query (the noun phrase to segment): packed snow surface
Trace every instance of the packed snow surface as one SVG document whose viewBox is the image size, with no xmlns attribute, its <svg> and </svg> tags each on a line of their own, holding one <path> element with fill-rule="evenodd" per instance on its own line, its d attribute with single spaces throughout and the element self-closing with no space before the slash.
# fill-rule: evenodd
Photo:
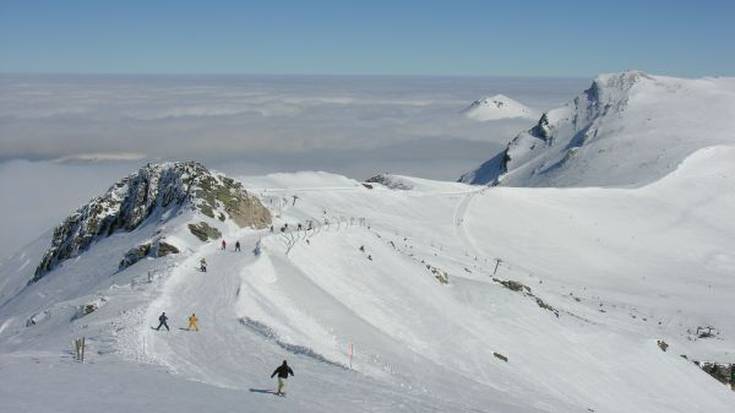
<svg viewBox="0 0 735 413">
<path fill-rule="evenodd" d="M 697 151 L 664 178 L 640 188 L 527 188 L 481 187 L 398 176 L 412 188 L 398 191 L 381 185 L 367 187 L 343 177 L 313 172 L 242 178 L 243 185 L 272 211 L 274 231 L 243 228 L 186 209 L 174 216 L 153 216 L 135 231 L 113 233 L 31 285 L 26 285 L 49 244 L 49 234 L 0 266 L 0 410 L 32 412 L 112 411 L 217 412 L 245 411 L 510 412 L 733 412 L 735 394 L 698 368 L 691 360 L 735 361 L 735 320 L 731 312 L 735 296 L 735 220 L 735 147 L 718 145 Z M 118 263 L 126 251 L 154 236 L 163 237 L 182 252 L 143 260 L 119 272 Z M 286 358 L 295 371 L 284 398 L 273 396 L 272 370 Z M 229 246 L 223 252 L 219 239 L 202 242 L 189 232 L 188 223 L 202 221 L 220 230 Z M 84 365 L 71 359 L 71 341 L 84 335 L 88 347 Z M 153 330 L 162 311 L 168 313 L 171 332 Z M 200 332 L 186 331 L 186 318 L 195 312 L 200 320 Z M 711 327 L 714 337 L 700 338 L 697 329 Z M 198 270 L 201 257 L 209 262 L 206 274 Z M 666 352 L 658 348 L 657 339 L 670 344 Z M 90 304 L 98 308 L 89 314 L 79 310 Z M 242 244 L 242 252 L 232 251 L 236 239 Z"/>
</svg>

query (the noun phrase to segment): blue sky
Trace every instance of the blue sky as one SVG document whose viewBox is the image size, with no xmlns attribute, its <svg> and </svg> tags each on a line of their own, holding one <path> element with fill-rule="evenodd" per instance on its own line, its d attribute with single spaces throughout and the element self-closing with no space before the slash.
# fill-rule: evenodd
<svg viewBox="0 0 735 413">
<path fill-rule="evenodd" d="M 91 73 L 207 73 L 336 74 L 591 76 L 597 73 L 637 68 L 654 73 L 688 76 L 713 75 L 735 75 L 735 1 L 722 1 L 490 1 L 292 1 L 24 1 L 0 0 L 0 72 Z"/>
</svg>

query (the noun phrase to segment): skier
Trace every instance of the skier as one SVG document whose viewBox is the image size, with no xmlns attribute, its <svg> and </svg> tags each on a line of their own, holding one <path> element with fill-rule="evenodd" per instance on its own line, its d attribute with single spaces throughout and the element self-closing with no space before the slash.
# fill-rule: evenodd
<svg viewBox="0 0 735 413">
<path fill-rule="evenodd" d="M 226 241 L 223 239 L 221 243 L 221 250 L 226 250 Z"/>
<path fill-rule="evenodd" d="M 205 258 L 201 258 L 200 263 L 200 271 L 203 272 L 207 272 L 207 263 Z"/>
<path fill-rule="evenodd" d="M 188 319 L 189 324 L 187 330 L 192 331 L 190 330 L 199 331 L 198 326 L 198 321 L 199 321 L 194 312 L 192 314 Z"/>
<path fill-rule="evenodd" d="M 286 396 L 285 389 L 286 385 L 286 381 L 289 375 L 294 376 L 293 370 L 287 365 L 287 361 L 285 359 L 281 366 L 275 369 L 270 377 L 272 378 L 276 375 L 278 375 L 278 387 L 276 395 L 282 396 Z"/>
<path fill-rule="evenodd" d="M 241 246 L 239 240 L 237 240 L 235 246 L 235 250 L 236 252 L 240 252 L 241 250 Z"/>
<path fill-rule="evenodd" d="M 302 231 L 303 228 L 301 223 L 298 223 L 297 228 L 298 231 Z"/>
<path fill-rule="evenodd" d="M 169 327 L 167 324 L 168 317 L 166 316 L 165 312 L 161 312 L 163 313 L 159 316 L 159 324 L 156 330 L 159 331 L 162 326 L 166 328 L 167 331 L 170 331 Z"/>
<path fill-rule="evenodd" d="M 361 245 L 359 248 L 360 251 L 364 253 L 365 252 L 365 248 L 364 245 Z"/>
<path fill-rule="evenodd" d="M 255 256 L 259 256 L 261 253 L 261 240 L 259 239 L 256 243 L 253 253 Z"/>
<path fill-rule="evenodd" d="M 270 232 L 273 233 L 274 233 L 274 227 L 272 224 L 270 227 Z"/>
</svg>

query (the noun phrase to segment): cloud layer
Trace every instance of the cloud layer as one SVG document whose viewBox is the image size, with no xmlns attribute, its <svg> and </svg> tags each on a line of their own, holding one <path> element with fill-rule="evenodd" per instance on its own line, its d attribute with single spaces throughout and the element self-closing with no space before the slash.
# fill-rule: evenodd
<svg viewBox="0 0 735 413">
<path fill-rule="evenodd" d="M 501 92 L 530 106 L 542 110 L 565 101 L 584 86 L 585 80 L 484 78 L 268 76 L 230 76 L 208 77 L 182 76 L 30 76 L 2 75 L 0 79 L 0 159 L 63 160 L 167 159 L 196 158 L 210 163 L 239 161 L 253 165 L 264 165 L 265 171 L 277 166 L 291 170 L 287 162 L 297 161 L 300 169 L 324 169 L 340 173 L 351 173 L 333 160 L 335 155 L 347 156 L 359 154 L 365 162 L 419 161 L 410 152 L 427 152 L 418 148 L 424 142 L 434 142 L 428 147 L 438 147 L 437 143 L 455 141 L 458 147 L 450 151 L 453 161 L 465 157 L 467 168 L 486 158 L 518 130 L 528 124 L 530 120 L 478 123 L 458 115 L 461 110 L 479 96 Z M 463 169 L 434 172 L 433 177 L 453 178 Z M 435 154 L 437 161 L 448 152 L 443 148 Z M 486 144 L 484 152 L 473 143 L 462 149 L 469 142 Z M 396 162 L 396 172 L 408 173 Z"/>
<path fill-rule="evenodd" d="M 583 79 L 450 78 L 434 77 L 222 76 L 214 77 L 173 76 L 0 75 L 0 204 L 0 256 L 14 251 L 57 223 L 74 208 L 108 187 L 113 181 L 150 160 L 195 159 L 226 173 L 252 175 L 303 170 L 323 170 L 361 179 L 382 171 L 439 179 L 453 179 L 496 153 L 517 131 L 528 126 L 533 119 L 478 123 L 463 116 L 460 111 L 478 97 L 501 93 L 540 111 L 567 101 L 589 82 Z"/>
</svg>

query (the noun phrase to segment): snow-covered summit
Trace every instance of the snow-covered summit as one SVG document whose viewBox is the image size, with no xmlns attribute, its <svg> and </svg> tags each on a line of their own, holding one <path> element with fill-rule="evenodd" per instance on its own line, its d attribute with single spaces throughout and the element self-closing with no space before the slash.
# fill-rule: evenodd
<svg viewBox="0 0 735 413">
<path fill-rule="evenodd" d="M 78 209 L 63 221 L 54 231 L 50 247 L 44 255 L 34 274 L 33 281 L 37 281 L 63 261 L 77 256 L 97 240 L 107 237 L 118 231 L 130 232 L 138 228 L 153 214 L 167 220 L 179 210 L 188 208 L 212 219 L 216 218 L 223 222 L 231 220 L 240 227 L 249 226 L 261 228 L 270 222 L 270 214 L 257 199 L 247 193 L 241 184 L 226 176 L 212 173 L 197 161 L 149 164 L 114 184 L 104 193 Z"/>
<path fill-rule="evenodd" d="M 475 184 L 501 184 L 511 186 L 559 186 L 640 185 L 653 182 L 669 173 L 690 154 L 703 147 L 735 142 L 735 137 L 730 131 L 729 123 L 735 114 L 735 78 L 684 79 L 651 75 L 638 71 L 599 75 L 588 89 L 563 106 L 544 113 L 534 127 L 517 135 L 504 150 L 477 168 L 459 177 L 460 182 Z"/>
<path fill-rule="evenodd" d="M 479 121 L 489 121 L 514 118 L 533 118 L 536 116 L 532 110 L 518 101 L 501 94 L 498 94 L 491 97 L 485 97 L 478 99 L 473 102 L 461 112 L 468 118 Z"/>
</svg>

